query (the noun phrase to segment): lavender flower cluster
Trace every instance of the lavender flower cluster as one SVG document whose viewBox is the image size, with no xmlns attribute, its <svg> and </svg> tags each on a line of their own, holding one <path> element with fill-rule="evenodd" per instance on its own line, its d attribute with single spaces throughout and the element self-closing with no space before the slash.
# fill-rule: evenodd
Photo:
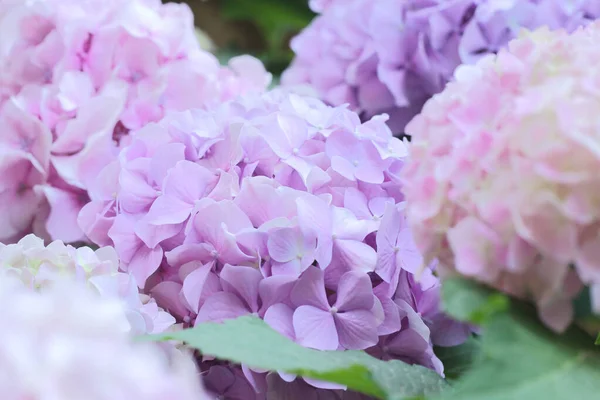
<svg viewBox="0 0 600 400">
<path fill-rule="evenodd" d="M 404 127 L 421 109 L 423 105 L 431 96 L 442 91 L 448 81 L 452 79 L 454 70 L 462 63 L 474 63 L 485 55 L 499 51 L 524 28 L 529 29 L 545 26 L 555 29 L 564 28 L 571 31 L 600 17 L 600 2 L 593 0 L 378 0 L 311 0 L 310 5 L 320 15 L 292 41 L 291 46 L 297 56 L 282 78 L 283 85 L 309 84 L 325 102 L 335 105 L 347 103 L 365 120 L 382 113 L 390 114 L 389 125 L 395 134 L 404 134 Z"/>
<path fill-rule="evenodd" d="M 433 352 L 433 345 L 451 346 L 465 341 L 471 328 L 448 320 L 439 310 L 439 282 L 427 267 L 418 282 L 415 275 L 424 264 L 406 226 L 398 175 L 406 156 L 406 146 L 393 136 L 382 117 L 361 123 L 357 115 L 345 107 L 330 107 L 315 99 L 275 90 L 264 95 L 246 96 L 209 111 L 193 110 L 172 114 L 158 123 L 152 123 L 131 134 L 131 144 L 121 151 L 119 158 L 104 168 L 90 189 L 91 202 L 80 213 L 79 222 L 86 235 L 97 244 L 115 246 L 124 270 L 134 276 L 142 289 L 186 326 L 252 314 L 261 317 L 272 327 L 303 346 L 324 350 L 363 349 L 377 357 L 422 364 L 443 373 L 443 366 Z M 266 376 L 243 368 L 249 381 L 243 380 L 242 373 L 206 360 L 201 367 L 207 370 L 206 386 L 215 387 L 210 377 L 233 379 L 255 396 L 259 396 Z M 282 374 L 280 378 L 292 382 L 296 377 Z M 309 381 L 313 386 L 322 387 L 323 383 Z"/>
</svg>

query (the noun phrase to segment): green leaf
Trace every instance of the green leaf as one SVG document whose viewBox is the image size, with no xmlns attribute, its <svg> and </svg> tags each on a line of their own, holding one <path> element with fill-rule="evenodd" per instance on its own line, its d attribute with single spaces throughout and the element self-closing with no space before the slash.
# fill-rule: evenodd
<svg viewBox="0 0 600 400">
<path fill-rule="evenodd" d="M 465 280 L 461 278 L 451 278 L 444 281 L 442 286 L 443 308 L 445 312 L 457 319 L 470 322 L 479 325 L 485 323 L 489 318 L 498 313 L 505 311 L 509 308 L 510 302 L 509 298 L 504 295 L 470 281 Z"/>
<path fill-rule="evenodd" d="M 595 345 L 600 345 L 600 333 L 599 333 L 595 341 Z"/>
<path fill-rule="evenodd" d="M 305 27 L 310 22 L 314 15 L 307 6 L 307 1 L 302 2 L 289 0 L 284 1 L 278 0 L 222 0 L 221 7 L 222 14 L 225 18 L 241 20 L 251 20 L 260 28 L 271 49 L 276 48 L 280 50 L 284 45 L 283 41 L 286 35 L 296 32 Z"/>
<path fill-rule="evenodd" d="M 459 381 L 455 382 L 454 389 L 433 399 L 454 400 L 542 400 L 585 399 L 597 398 L 600 391 L 600 351 L 594 347 L 586 334 L 576 328 L 572 328 L 562 335 L 557 335 L 546 328 L 538 321 L 536 312 L 530 306 L 515 300 L 510 301 L 510 307 L 503 311 L 499 307 L 493 306 L 495 312 L 489 313 L 491 298 L 497 299 L 491 290 L 454 279 L 449 281 L 450 285 L 443 289 L 443 299 L 446 309 L 453 315 L 460 316 L 468 320 L 473 320 L 473 315 L 487 315 L 483 319 L 483 334 L 481 338 L 481 356 L 477 357 L 472 367 Z M 466 304 L 467 299 L 475 304 Z M 482 313 L 481 308 L 488 310 Z M 496 304 L 497 300 L 491 302 Z"/>
<path fill-rule="evenodd" d="M 588 287 L 585 287 L 573 301 L 573 304 L 575 312 L 575 318 L 587 318 L 594 315 L 591 305 L 592 304 L 590 291 Z"/>
<path fill-rule="evenodd" d="M 293 53 L 289 47 L 288 40 L 294 35 L 307 26 L 314 17 L 314 13 L 308 9 L 308 0 L 221 0 L 220 4 L 222 16 L 226 19 L 250 21 L 258 27 L 266 44 L 266 50 L 257 55 L 265 64 L 272 73 L 279 74 L 286 68 L 293 57 Z"/>
<path fill-rule="evenodd" d="M 297 344 L 273 330 L 263 321 L 255 317 L 246 316 L 220 324 L 214 323 L 200 324 L 192 329 L 161 335 L 146 336 L 141 338 L 158 341 L 176 340 L 220 359 L 246 364 L 251 367 L 291 373 L 306 377 L 342 384 L 353 390 L 383 399 L 399 400 L 406 397 L 414 397 L 439 393 L 446 385 L 445 381 L 434 372 L 421 366 L 412 366 L 399 361 L 384 362 L 359 351 L 320 351 L 306 348 Z"/>
<path fill-rule="evenodd" d="M 481 354 L 481 341 L 479 337 L 472 336 L 464 343 L 460 345 L 451 347 L 437 347 L 434 349 L 435 353 L 442 362 L 444 366 L 445 378 L 452 382 L 460 378 L 473 364 Z"/>
</svg>

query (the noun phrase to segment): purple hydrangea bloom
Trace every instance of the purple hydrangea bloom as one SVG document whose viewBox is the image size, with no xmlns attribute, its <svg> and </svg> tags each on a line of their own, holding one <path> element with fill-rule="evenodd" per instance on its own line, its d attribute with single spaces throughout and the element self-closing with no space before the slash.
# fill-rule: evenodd
<svg viewBox="0 0 600 400">
<path fill-rule="evenodd" d="M 344 107 L 329 107 L 319 100 L 281 90 L 259 95 L 246 95 L 210 111 L 196 110 L 175 113 L 130 134 L 130 142 L 115 161 L 104 168 L 90 190 L 91 201 L 79 214 L 79 224 L 88 237 L 98 244 L 115 246 L 123 269 L 133 275 L 143 291 L 150 294 L 184 326 L 255 314 L 284 335 L 302 345 L 322 350 L 373 349 L 393 335 L 396 349 L 385 357 L 407 360 L 444 372 L 433 351 L 439 299 L 425 294 L 437 281 L 428 267 L 422 275 L 430 280 L 425 284 L 412 279 L 423 261 L 403 227 L 403 199 L 398 174 L 407 156 L 405 144 L 394 137 L 381 116 L 362 123 L 357 114 Z M 211 368 L 207 374 L 217 376 L 213 392 L 232 397 L 231 390 L 266 394 L 265 372 L 214 366 L 214 361 L 205 356 L 203 368 Z M 283 382 L 343 392 L 344 388 L 280 373 Z M 468 327 L 460 330 L 451 343 L 464 341 L 470 333 Z M 207 387 L 211 388 L 212 378 L 207 377 Z"/>
<path fill-rule="evenodd" d="M 445 85 L 453 76 L 455 68 L 462 63 L 472 63 L 487 54 L 496 52 L 516 36 L 521 28 L 532 29 L 546 25 L 552 28 L 564 28 L 570 31 L 599 17 L 600 3 L 594 0 L 563 1 L 558 0 L 354 0 L 341 1 L 313 0 L 310 4 L 313 10 L 321 13 L 305 30 L 292 40 L 292 48 L 297 56 L 282 78 L 283 85 L 310 84 L 323 100 L 332 105 L 348 104 L 365 119 L 381 113 L 389 113 L 389 125 L 395 133 L 401 134 L 407 122 L 418 113 L 426 100 L 443 89 Z"/>
</svg>

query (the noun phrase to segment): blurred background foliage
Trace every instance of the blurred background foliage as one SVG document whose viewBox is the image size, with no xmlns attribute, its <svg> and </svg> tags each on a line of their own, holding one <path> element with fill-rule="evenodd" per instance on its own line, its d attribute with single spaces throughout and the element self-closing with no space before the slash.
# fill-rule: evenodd
<svg viewBox="0 0 600 400">
<path fill-rule="evenodd" d="M 268 70 L 277 78 L 291 61 L 293 54 L 289 48 L 289 40 L 304 27 L 310 23 L 314 15 L 308 7 L 308 0 L 188 0 L 175 2 L 186 2 L 194 12 L 197 27 L 206 33 L 214 45 L 213 50 L 221 60 L 225 61 L 235 55 L 245 53 L 251 54 L 261 59 L 265 64 Z"/>
</svg>

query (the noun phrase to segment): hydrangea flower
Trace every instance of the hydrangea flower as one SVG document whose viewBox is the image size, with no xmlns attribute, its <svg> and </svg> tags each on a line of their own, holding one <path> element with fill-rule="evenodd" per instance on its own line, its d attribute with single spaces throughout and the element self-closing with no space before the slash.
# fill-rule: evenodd
<svg viewBox="0 0 600 400">
<path fill-rule="evenodd" d="M 39 291 L 29 289 L 19 281 L 9 276 L 0 280 L 0 300 L 5 306 L 0 309 L 0 388 L 3 398 L 11 400 L 21 399 L 104 400 L 187 400 L 201 400 L 211 398 L 202 389 L 193 361 L 182 353 L 176 353 L 170 361 L 157 346 L 132 343 L 122 305 L 113 299 L 103 298 L 71 280 L 57 280 L 53 286 L 47 286 Z"/>
<path fill-rule="evenodd" d="M 598 58 L 594 45 L 600 38 L 600 24 L 595 23 L 570 35 L 564 30 L 553 31 L 542 29 L 526 34 L 510 43 L 509 48 L 479 61 L 475 66 L 464 66 L 457 69 L 456 80 L 426 104 L 422 113 L 407 126 L 407 132 L 412 135 L 411 157 L 402 174 L 407 202 L 407 216 L 417 245 L 427 260 L 439 258 L 441 272 L 460 274 L 494 286 L 511 294 L 536 301 L 542 321 L 557 331 L 563 331 L 574 317 L 571 302 L 585 283 L 591 287 L 593 310 L 600 311 L 600 279 L 598 273 L 600 203 L 598 198 L 600 157 L 596 117 L 598 110 L 598 72 L 589 68 Z"/>
<path fill-rule="evenodd" d="M 141 288 L 185 325 L 229 319 L 244 315 L 257 315 L 275 329 L 304 346 L 320 349 L 367 349 L 376 347 L 383 336 L 418 329 L 419 351 L 406 341 L 405 359 L 443 371 L 432 349 L 438 311 L 437 298 L 430 297 L 426 306 L 419 299 L 437 281 L 428 268 L 429 286 L 402 284 L 401 276 L 417 271 L 422 265 L 413 242 L 398 233 L 389 221 L 404 218 L 399 174 L 407 153 L 405 145 L 391 133 L 382 116 L 361 124 L 358 115 L 344 107 L 329 107 L 317 99 L 279 90 L 260 95 L 246 95 L 212 110 L 192 110 L 171 114 L 130 134 L 131 143 L 121 151 L 119 158 L 104 168 L 90 187 L 91 202 L 80 211 L 79 224 L 90 239 L 101 246 L 114 246 L 121 260 L 121 268 L 135 277 Z M 241 370 L 256 392 L 262 390 L 258 382 L 261 371 Z M 213 373 L 235 382 L 240 370 Z M 231 387 L 221 383 L 213 390 L 223 395 Z M 413 323 L 402 320 L 409 312 L 401 306 L 412 308 Z M 469 328 L 454 338 L 458 343 L 470 335 Z M 419 312 L 431 317 L 432 323 L 422 321 Z M 296 377 L 280 373 L 287 382 Z M 323 383 L 308 381 L 310 385 L 322 387 Z"/>
<path fill-rule="evenodd" d="M 79 211 L 88 200 L 86 191 L 101 169 L 116 157 L 121 142 L 126 143 L 128 132 L 160 119 L 171 111 L 210 107 L 248 91 L 262 91 L 270 81 L 270 76 L 259 61 L 249 56 L 240 56 L 231 60 L 228 67 L 222 67 L 213 55 L 201 49 L 195 35 L 192 13 L 186 4 L 162 3 L 158 0 L 34 0 L 3 3 L 0 13 L 0 139 L 2 183 L 0 203 L 0 218 L 5 222 L 0 229 L 0 241 L 15 241 L 33 229 L 39 236 L 73 242 L 85 239 L 75 220 Z"/>
<path fill-rule="evenodd" d="M 313 0 L 310 4 L 313 10 L 321 13 L 306 29 L 293 39 L 291 45 L 296 57 L 282 77 L 283 85 L 310 84 L 325 102 L 333 105 L 348 104 L 365 120 L 381 113 L 389 113 L 389 124 L 394 133 L 403 134 L 406 123 L 418 113 L 426 100 L 443 89 L 452 76 L 456 67 L 462 63 L 472 63 L 488 54 L 497 52 L 516 36 L 521 28 L 531 29 L 546 26 L 571 30 L 600 17 L 600 5 L 594 0 L 565 1 L 559 0 L 352 0 L 345 1 L 324 0 Z"/>
<path fill-rule="evenodd" d="M 124 305 L 131 332 L 138 334 L 163 332 L 175 323 L 175 319 L 169 314 L 158 307 L 155 301 L 146 295 L 139 293 L 136 283 L 132 276 L 118 271 L 118 259 L 115 250 L 110 247 L 104 247 L 94 251 L 88 247 L 75 248 L 56 240 L 45 247 L 43 240 L 33 235 L 28 235 L 15 244 L 4 245 L 0 243 L 0 275 L 16 277 L 29 288 L 46 288 L 66 278 L 74 279 L 85 284 L 103 297 L 120 300 Z"/>
</svg>

